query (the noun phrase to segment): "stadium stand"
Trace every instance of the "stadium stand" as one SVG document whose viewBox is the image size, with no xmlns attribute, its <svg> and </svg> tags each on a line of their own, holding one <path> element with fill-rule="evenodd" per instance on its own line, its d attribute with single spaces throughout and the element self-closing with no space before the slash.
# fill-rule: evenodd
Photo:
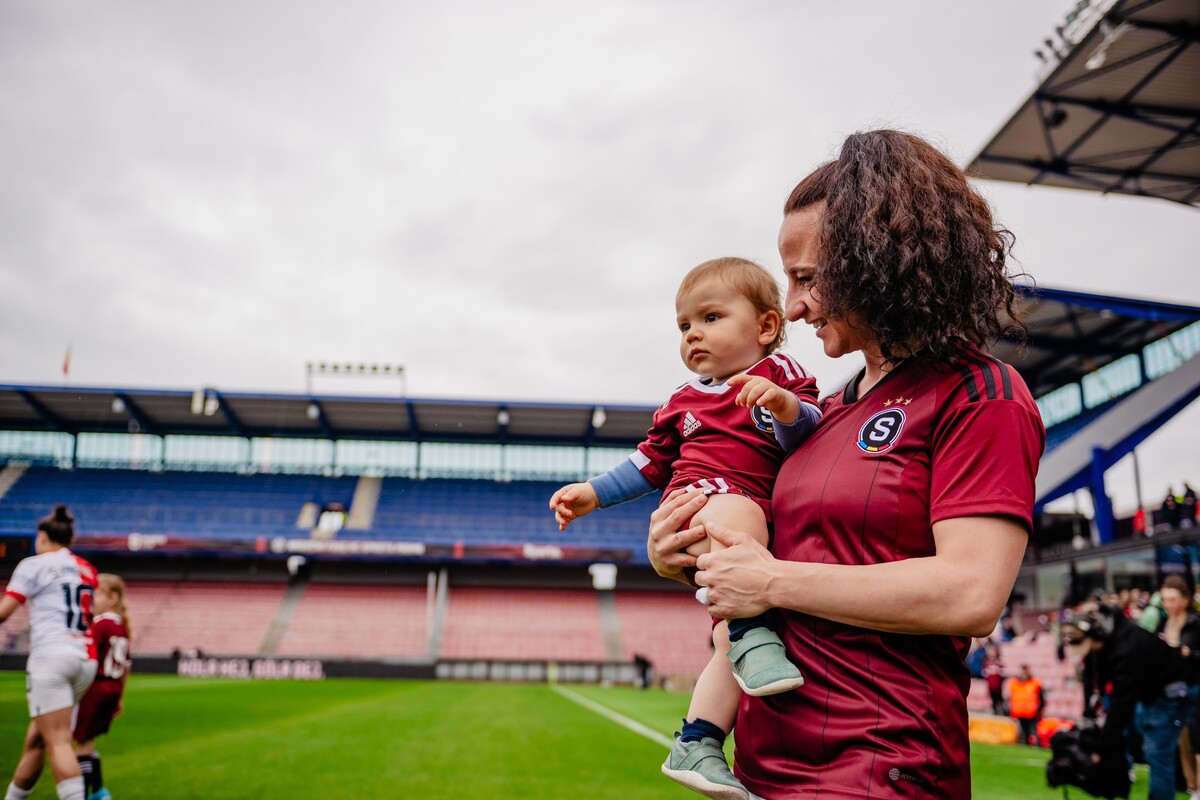
<svg viewBox="0 0 1200 800">
<path fill-rule="evenodd" d="M 636 654 L 640 654 L 650 661 L 659 675 L 698 676 L 708 662 L 713 652 L 711 642 L 712 634 L 711 619 L 690 593 L 619 589 L 615 592 L 621 633 L 626 657 L 631 659 Z"/>
<path fill-rule="evenodd" d="M 569 589 L 461 587 L 451 586 L 440 655 L 449 659 L 489 658 L 521 660 L 606 661 L 607 657 L 602 639 L 599 608 L 595 591 Z"/>
<path fill-rule="evenodd" d="M 1071 719 L 1078 719 L 1082 716 L 1084 704 L 1081 685 L 1078 678 L 1078 661 L 1069 657 L 1059 661 L 1054 637 L 1043 634 L 1032 641 L 1025 636 L 1000 644 L 1001 655 L 1009 675 L 1015 675 L 1022 664 L 1028 664 L 1032 675 L 1041 681 L 1046 702 L 1044 716 Z M 979 713 L 991 713 L 992 707 L 985 680 L 973 677 L 968 697 L 968 710 Z"/>
<path fill-rule="evenodd" d="M 28 651 L 28 636 L 29 618 L 27 608 L 23 605 L 17 609 L 0 630 L 0 653 L 24 653 Z M 2 595 L 7 584 L 7 580 L 0 582 L 0 595 Z"/>
<path fill-rule="evenodd" d="M 133 470 L 28 468 L 0 502 L 0 532 L 26 535 L 55 503 L 66 502 L 79 519 L 82 535 L 142 533 L 237 539 L 307 535 L 307 530 L 296 527 L 305 506 L 338 503 L 349 508 L 357 478 L 203 472 L 150 472 Z M 545 505 L 560 482 L 389 478 L 382 482 L 369 529 L 346 529 L 343 536 L 366 540 L 388 540 L 449 544 L 464 541 L 480 544 L 551 544 L 623 547 L 640 554 L 644 547 L 646 521 L 659 500 L 657 493 L 592 515 L 560 533 Z"/>
<path fill-rule="evenodd" d="M 168 654 L 176 650 L 184 651 L 198 650 L 206 654 L 245 655 L 257 653 L 265 634 L 283 599 L 286 587 L 283 583 L 247 583 L 188 580 L 173 582 L 138 581 L 129 583 L 128 592 L 134 625 L 133 653 L 137 656 L 143 654 Z"/>
<path fill-rule="evenodd" d="M 310 583 L 305 589 L 295 615 L 274 652 L 278 655 L 343 659 L 372 659 L 419 658 L 428 657 L 430 636 L 427 596 L 424 587 Z"/>
<path fill-rule="evenodd" d="M 549 498 L 563 483 L 543 481 L 499 481 L 447 479 L 420 480 L 393 478 L 384 480 L 374 518 L 373 529 L 356 535 L 379 538 L 449 543 L 466 540 L 478 543 L 518 543 L 591 544 L 599 546 L 622 546 L 640 550 L 644 548 L 646 522 L 658 501 L 657 493 L 592 515 L 576 523 L 566 532 L 559 532 L 546 506 Z"/>
<path fill-rule="evenodd" d="M 181 533 L 207 537 L 251 538 L 261 535 L 296 535 L 296 520 L 305 503 L 341 503 L 348 506 L 354 490 L 355 479 L 297 475 L 264 474 L 246 475 L 212 472 L 155 472 L 135 470 L 95 469 L 64 470 L 45 467 L 30 467 L 13 485 L 0 503 L 0 531 L 28 534 L 55 503 L 68 502 L 86 534 Z"/>
</svg>

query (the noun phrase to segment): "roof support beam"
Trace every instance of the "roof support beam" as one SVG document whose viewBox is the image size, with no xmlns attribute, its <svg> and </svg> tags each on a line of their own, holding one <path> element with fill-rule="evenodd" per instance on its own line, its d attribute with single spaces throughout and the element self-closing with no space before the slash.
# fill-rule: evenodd
<svg viewBox="0 0 1200 800">
<path fill-rule="evenodd" d="M 116 392 L 114 396 L 123 403 L 127 412 L 138 426 L 139 432 L 153 434 L 157 435 L 156 425 L 134 401 L 124 392 Z"/>
<path fill-rule="evenodd" d="M 16 393 L 45 424 L 49 427 L 74 434 L 75 430 L 60 417 L 52 411 L 29 391 L 17 388 Z"/>
<path fill-rule="evenodd" d="M 330 440 L 335 440 L 338 438 L 329 422 L 324 409 L 319 400 L 315 398 L 309 397 L 310 409 L 314 406 L 317 410 L 316 423 L 321 430 L 324 437 Z"/>
<path fill-rule="evenodd" d="M 1123 118 L 1176 133 L 1189 130 L 1200 116 L 1200 109 L 1164 106 L 1134 102 L 1113 102 L 1104 100 L 1069 97 L 1057 94 L 1039 92 L 1033 96 L 1036 100 L 1058 106 L 1071 106 L 1087 108 L 1102 114 Z M 1178 118 L 1181 124 L 1173 124 L 1150 118 L 1155 116 Z"/>
<path fill-rule="evenodd" d="M 250 437 L 246 432 L 244 427 L 236 415 L 229 406 L 228 403 L 216 389 L 209 390 L 209 395 L 217 400 L 219 409 L 222 415 L 234 433 L 240 437 L 249 439 Z"/>
<path fill-rule="evenodd" d="M 1069 178 L 1102 190 L 1108 190 L 1109 186 L 1097 180 L 1089 178 L 1087 174 L 1110 177 L 1138 177 L 1156 180 L 1171 181 L 1185 185 L 1197 183 L 1196 179 L 1178 175 L 1153 172 L 1142 173 L 1139 177 L 1132 175 L 1126 170 L 1107 167 L 1078 164 L 1062 159 L 1055 162 L 1047 162 L 1041 159 L 1025 159 L 1002 156 L 981 155 L 979 160 L 1000 164 L 1022 166 L 1043 173 L 1050 173 Z M 1130 193 L 1147 194 L 1139 191 Z M 1031 183 L 1038 182 L 1036 178 Z"/>
</svg>

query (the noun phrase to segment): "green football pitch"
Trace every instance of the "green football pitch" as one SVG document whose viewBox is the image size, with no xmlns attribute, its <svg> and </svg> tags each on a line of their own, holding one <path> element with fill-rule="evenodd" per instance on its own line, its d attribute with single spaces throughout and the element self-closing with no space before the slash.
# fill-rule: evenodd
<svg viewBox="0 0 1200 800">
<path fill-rule="evenodd" d="M 116 800 L 191 798 L 274 798 L 332 800 L 367 797 L 508 798 L 559 800 L 563 798 L 684 800 L 699 797 L 659 774 L 666 739 L 686 709 L 688 696 L 670 692 L 583 686 L 365 680 L 332 680 L 313 683 L 184 679 L 168 676 L 134 676 L 126 690 L 125 713 L 99 742 L 106 783 Z M 1043 782 L 1046 752 L 1022 747 L 977 746 L 972 753 L 975 796 L 981 800 L 1025 800 L 1062 797 Z M 27 720 L 23 673 L 0 672 L 0 780 L 6 785 L 16 761 Z M 31 796 L 37 800 L 55 798 L 48 773 Z"/>
</svg>

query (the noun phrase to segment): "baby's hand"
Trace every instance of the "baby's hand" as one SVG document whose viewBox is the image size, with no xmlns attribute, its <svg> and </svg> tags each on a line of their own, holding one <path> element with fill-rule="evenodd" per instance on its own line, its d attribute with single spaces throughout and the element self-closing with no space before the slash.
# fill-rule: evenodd
<svg viewBox="0 0 1200 800">
<path fill-rule="evenodd" d="M 549 508 L 555 512 L 555 519 L 559 526 L 560 531 L 565 530 L 572 520 L 585 515 L 598 508 L 598 499 L 593 486 L 588 482 L 569 484 L 555 492 L 549 503 Z"/>
<path fill-rule="evenodd" d="M 742 387 L 735 401 L 737 405 L 749 408 L 755 406 L 764 408 L 770 412 L 773 418 L 785 425 L 795 422 L 799 415 L 799 400 L 795 394 L 780 387 L 764 377 L 741 374 L 727 380 L 730 385 Z"/>
</svg>

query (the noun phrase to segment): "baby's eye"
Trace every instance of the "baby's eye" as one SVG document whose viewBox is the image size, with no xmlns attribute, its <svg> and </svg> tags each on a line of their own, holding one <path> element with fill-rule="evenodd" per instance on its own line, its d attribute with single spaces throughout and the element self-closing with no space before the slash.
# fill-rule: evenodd
<svg viewBox="0 0 1200 800">
<path fill-rule="evenodd" d="M 687 332 L 690 328 L 690 323 L 682 323 L 678 326 L 681 332 Z"/>
<path fill-rule="evenodd" d="M 719 319 L 719 315 L 715 313 L 709 313 L 705 315 L 705 321 L 711 323 L 716 321 Z"/>
</svg>

